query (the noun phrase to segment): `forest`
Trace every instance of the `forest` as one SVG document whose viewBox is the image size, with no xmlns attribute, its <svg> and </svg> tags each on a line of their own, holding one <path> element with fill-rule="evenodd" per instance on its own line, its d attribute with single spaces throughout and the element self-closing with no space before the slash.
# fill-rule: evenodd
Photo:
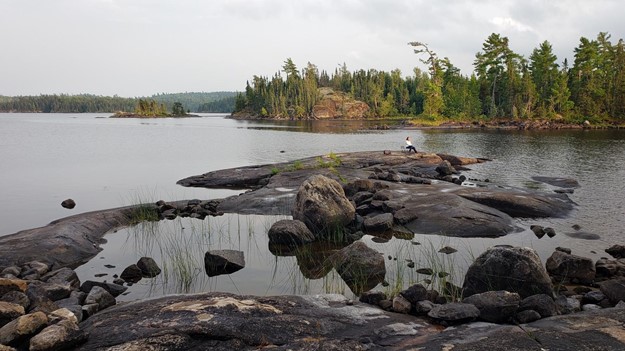
<svg viewBox="0 0 625 351">
<path fill-rule="evenodd" d="M 236 92 L 189 92 L 191 93 L 158 94 L 145 98 L 127 98 L 115 96 L 100 96 L 88 94 L 72 95 L 61 94 L 32 96 L 20 96 L 14 97 L 0 96 L 0 112 L 33 112 L 56 113 L 94 113 L 103 112 L 134 111 L 141 100 L 152 100 L 164 105 L 166 110 L 173 111 L 175 104 L 180 103 L 185 111 L 229 113 L 233 111 Z"/>
<path fill-rule="evenodd" d="M 496 33 L 491 34 L 482 45 L 482 50 L 475 55 L 474 71 L 470 76 L 462 75 L 447 57 L 441 58 L 425 44 L 418 42 L 409 43 L 420 61 L 427 67 L 426 72 L 416 67 L 412 76 L 403 77 L 399 70 L 386 72 L 373 69 L 350 72 L 344 64 L 330 74 L 309 62 L 301 71 L 289 57 L 281 69 L 271 77 L 256 76 L 246 85 L 245 92 L 237 95 L 235 102 L 235 114 L 265 118 L 310 118 L 318 98 L 317 92 L 319 87 L 331 87 L 369 105 L 369 118 L 381 118 L 409 116 L 428 120 L 447 119 L 457 120 L 484 119 L 562 119 L 570 122 L 593 121 L 625 121 L 625 45 L 622 38 L 613 44 L 609 34 L 601 31 L 595 39 L 581 38 L 579 44 L 574 50 L 574 60 L 570 64 L 566 58 L 561 63 L 553 52 L 551 43 L 544 41 L 527 58 L 511 50 L 508 38 Z"/>
</svg>

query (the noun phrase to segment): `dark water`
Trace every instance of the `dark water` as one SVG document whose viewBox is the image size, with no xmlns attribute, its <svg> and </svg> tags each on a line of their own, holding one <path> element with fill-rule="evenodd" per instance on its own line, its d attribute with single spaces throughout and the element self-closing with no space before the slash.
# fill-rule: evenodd
<svg viewBox="0 0 625 351">
<path fill-rule="evenodd" d="M 624 227 L 625 131 L 478 131 L 468 130 L 384 131 L 358 131 L 381 123 L 361 122 L 264 123 L 224 119 L 218 114 L 202 118 L 145 120 L 100 118 L 103 114 L 0 114 L 0 190 L 3 200 L 0 212 L 0 233 L 8 234 L 24 229 L 45 225 L 52 220 L 81 212 L 163 199 L 218 198 L 237 193 L 232 191 L 185 188 L 175 185 L 176 181 L 187 176 L 225 168 L 284 161 L 330 153 L 387 149 L 398 150 L 409 134 L 418 150 L 488 158 L 493 161 L 474 166 L 466 175 L 473 178 L 488 178 L 496 184 L 552 191 L 556 187 L 531 180 L 535 176 L 576 178 L 581 186 L 569 197 L 579 205 L 568 218 L 540 220 L 524 219 L 517 222 L 522 231 L 497 239 L 462 239 L 416 234 L 411 240 L 394 238 L 385 243 L 375 242 L 372 237 L 364 237 L 364 242 L 387 256 L 387 280 L 391 289 L 428 278 L 406 267 L 407 259 L 414 261 L 416 267 L 437 267 L 448 272 L 452 281 L 461 283 L 463 269 L 487 247 L 503 243 L 533 247 L 545 260 L 558 245 L 572 248 L 574 253 L 597 259 L 610 244 L 624 244 Z M 221 291 L 261 295 L 335 292 L 352 294 L 333 269 L 319 279 L 308 279 L 301 273 L 309 268 L 302 257 L 276 257 L 268 251 L 266 233 L 272 223 L 285 217 L 227 215 L 204 220 L 179 220 L 145 224 L 108 234 L 104 250 L 87 264 L 77 270 L 82 279 L 112 280 L 112 276 L 143 255 L 154 257 L 164 270 L 158 278 L 143 280 L 131 288 L 125 300 L 178 292 Z M 246 268 L 231 275 L 209 278 L 203 273 L 202 256 L 208 249 L 237 249 L 245 252 Z M 557 237 L 537 239 L 528 229 L 531 224 L 551 225 L 558 233 Z M 566 235 L 581 232 L 599 234 L 600 240 L 584 240 Z M 70 196 L 78 205 L 74 210 L 63 209 L 59 203 Z M 438 249 L 446 244 L 460 251 L 451 255 L 438 254 Z M 578 232 L 572 225 L 582 226 Z M 105 264 L 116 265 L 111 270 Z M 106 274 L 94 279 L 95 274 Z"/>
</svg>

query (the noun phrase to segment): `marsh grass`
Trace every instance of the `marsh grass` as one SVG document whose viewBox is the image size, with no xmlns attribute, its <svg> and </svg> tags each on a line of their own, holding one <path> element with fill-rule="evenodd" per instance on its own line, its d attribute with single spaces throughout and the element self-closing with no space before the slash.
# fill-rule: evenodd
<svg viewBox="0 0 625 351">
<path fill-rule="evenodd" d="M 451 301 L 456 301 L 460 299 L 461 291 L 449 288 L 453 286 L 461 286 L 467 266 L 475 259 L 470 247 L 457 238 L 434 236 L 423 236 L 421 245 L 413 245 L 409 240 L 396 240 L 384 250 L 391 259 L 387 259 L 387 285 L 384 290 L 391 298 L 410 286 L 419 283 L 428 289 L 434 289 Z M 459 251 L 449 255 L 438 252 L 440 248 L 448 245 L 459 247 Z M 418 268 L 428 268 L 432 270 L 432 275 L 417 273 Z M 414 267 L 408 267 L 410 262 L 414 263 Z"/>
</svg>

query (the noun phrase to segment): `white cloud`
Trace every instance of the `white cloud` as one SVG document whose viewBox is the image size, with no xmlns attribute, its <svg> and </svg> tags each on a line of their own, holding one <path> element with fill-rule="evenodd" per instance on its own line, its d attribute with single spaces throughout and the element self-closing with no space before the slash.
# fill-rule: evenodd
<svg viewBox="0 0 625 351">
<path fill-rule="evenodd" d="M 512 18 L 508 17 L 493 17 L 490 22 L 501 29 L 501 30 L 512 29 L 519 32 L 529 32 L 536 33 L 536 30 L 530 26 L 524 24 Z"/>
</svg>

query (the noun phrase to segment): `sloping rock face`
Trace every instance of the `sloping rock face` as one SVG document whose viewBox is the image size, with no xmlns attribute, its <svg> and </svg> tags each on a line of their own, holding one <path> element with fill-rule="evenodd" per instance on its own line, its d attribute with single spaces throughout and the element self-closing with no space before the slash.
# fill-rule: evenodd
<svg viewBox="0 0 625 351">
<path fill-rule="evenodd" d="M 549 276 L 536 252 L 532 249 L 503 245 L 490 248 L 480 255 L 469 268 L 465 276 L 463 287 L 463 296 L 467 297 L 479 293 L 496 290 L 503 290 L 517 293 L 523 298 L 538 294 L 546 294 L 553 297 L 553 287 Z"/>
<path fill-rule="evenodd" d="M 361 101 L 355 100 L 349 97 L 344 92 L 336 92 L 330 88 L 320 88 L 318 91 L 320 98 L 317 103 L 313 108 L 312 117 L 316 119 L 342 118 L 347 119 L 359 119 L 365 117 L 370 108 L 367 104 Z"/>
<path fill-rule="evenodd" d="M 89 340 L 77 350 L 117 349 L 132 350 L 193 350 L 200 349 L 223 350 L 256 350 L 260 348 L 273 348 L 299 350 L 352 350 L 379 349 L 386 345 L 423 334 L 433 333 L 436 329 L 423 320 L 410 316 L 392 314 L 373 307 L 360 304 L 349 306 L 345 297 L 337 295 L 261 297 L 251 297 L 220 293 L 206 293 L 202 294 L 173 296 L 116 306 L 95 315 L 80 325 L 89 335 Z M 387 328 L 391 323 L 396 328 Z"/>
<path fill-rule="evenodd" d="M 355 209 L 344 194 L 344 190 L 338 182 L 334 180 L 321 175 L 313 175 L 303 183 L 300 187 L 296 197 L 292 213 L 294 219 L 302 221 L 314 233 L 322 233 L 329 234 L 333 231 L 341 228 L 348 224 L 354 219 Z"/>
</svg>

